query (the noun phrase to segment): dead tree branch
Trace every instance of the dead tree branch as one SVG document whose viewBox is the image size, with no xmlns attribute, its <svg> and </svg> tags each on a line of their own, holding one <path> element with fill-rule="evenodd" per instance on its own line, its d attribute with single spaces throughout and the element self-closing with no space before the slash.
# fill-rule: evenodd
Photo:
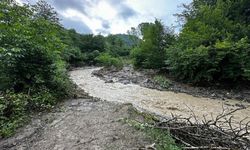
<svg viewBox="0 0 250 150">
<path fill-rule="evenodd" d="M 218 149 L 222 150 L 235 149 L 246 149 L 246 150 L 250 149 L 250 134 L 249 130 L 250 124 L 250 119 L 248 122 L 249 117 L 246 118 L 237 123 L 233 121 L 233 113 L 246 108 L 239 108 L 232 110 L 228 111 L 223 107 L 221 108 L 223 109 L 222 113 L 216 116 L 211 115 L 211 119 L 203 115 L 203 120 L 200 122 L 198 122 L 198 118 L 195 114 L 193 110 L 189 108 L 192 113 L 192 116 L 187 118 L 180 116 L 174 116 L 172 113 L 172 118 L 168 119 L 163 122 L 159 122 L 154 125 L 154 128 L 156 128 L 164 130 L 168 130 L 174 139 L 181 144 L 184 145 L 183 149 L 193 150 L 200 149 L 214 149 L 214 150 Z"/>
</svg>

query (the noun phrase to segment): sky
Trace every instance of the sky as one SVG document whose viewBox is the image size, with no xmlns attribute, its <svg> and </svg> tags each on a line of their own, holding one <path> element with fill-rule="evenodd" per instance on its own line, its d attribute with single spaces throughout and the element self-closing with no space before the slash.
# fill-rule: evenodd
<svg viewBox="0 0 250 150">
<path fill-rule="evenodd" d="M 146 22 L 153 22 L 156 18 L 161 20 L 165 25 L 170 26 L 175 26 L 179 23 L 176 22 L 177 18 L 172 15 L 178 13 L 182 10 L 179 6 L 183 3 L 189 4 L 192 0 L 47 0 L 48 3 L 53 6 L 58 13 L 62 23 L 64 27 L 69 28 L 74 28 L 77 32 L 87 34 L 104 34 L 102 35 L 112 34 L 125 33 L 133 27 L 137 27 L 139 23 Z M 16 0 L 19 2 L 34 3 L 38 0 Z"/>
</svg>

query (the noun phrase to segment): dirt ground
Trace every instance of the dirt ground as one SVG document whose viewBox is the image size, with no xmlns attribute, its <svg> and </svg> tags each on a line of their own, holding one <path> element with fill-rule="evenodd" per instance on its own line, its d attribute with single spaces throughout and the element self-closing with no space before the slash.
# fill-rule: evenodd
<svg viewBox="0 0 250 150">
<path fill-rule="evenodd" d="M 0 149 L 3 150 L 72 150 L 104 150 L 106 149 L 111 150 L 145 149 L 146 146 L 152 144 L 145 134 L 122 122 L 121 119 L 129 117 L 129 109 L 133 105 L 125 104 L 120 104 L 103 101 L 95 100 L 91 98 L 79 99 L 69 100 L 62 103 L 52 112 L 39 116 L 35 115 L 30 124 L 20 129 L 13 137 L 0 141 Z"/>
</svg>

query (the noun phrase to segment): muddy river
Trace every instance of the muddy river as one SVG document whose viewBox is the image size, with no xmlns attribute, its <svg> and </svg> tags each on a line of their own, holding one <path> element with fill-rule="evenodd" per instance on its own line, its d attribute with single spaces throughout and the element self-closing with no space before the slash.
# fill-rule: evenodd
<svg viewBox="0 0 250 150">
<path fill-rule="evenodd" d="M 215 116 L 222 113 L 223 109 L 229 111 L 237 108 L 240 106 L 244 106 L 248 108 L 233 113 L 234 119 L 237 122 L 250 116 L 250 110 L 249 103 L 245 103 L 234 100 L 220 100 L 205 98 L 196 97 L 183 93 L 176 93 L 168 91 L 160 91 L 152 89 L 145 88 L 138 85 L 133 84 L 111 83 L 106 83 L 102 80 L 97 77 L 92 75 L 93 71 L 100 69 L 101 68 L 82 68 L 70 72 L 71 79 L 81 88 L 85 90 L 91 96 L 99 98 L 103 100 L 124 103 L 132 103 L 136 107 L 156 114 L 162 116 L 168 117 L 172 114 L 181 115 L 186 117 L 191 115 L 191 114 L 195 113 L 200 120 L 206 115 L 209 119 L 211 116 Z M 244 121 L 249 121 L 249 118 Z"/>
</svg>

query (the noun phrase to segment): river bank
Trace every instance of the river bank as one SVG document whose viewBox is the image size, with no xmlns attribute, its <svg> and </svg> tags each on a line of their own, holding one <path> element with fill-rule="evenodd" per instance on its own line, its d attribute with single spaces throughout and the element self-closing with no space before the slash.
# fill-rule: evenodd
<svg viewBox="0 0 250 150">
<path fill-rule="evenodd" d="M 234 100 L 225 99 L 224 101 L 217 99 L 212 99 L 201 97 L 196 97 L 183 93 L 176 93 L 169 91 L 162 91 L 147 88 L 131 83 L 121 83 L 111 78 L 109 82 L 93 75 L 93 72 L 97 72 L 102 68 L 85 67 L 87 68 L 78 68 L 69 72 L 71 80 L 81 89 L 74 99 L 68 100 L 61 103 L 48 113 L 31 116 L 31 123 L 20 129 L 14 136 L 0 140 L 0 149 L 6 150 L 23 149 L 32 149 L 36 150 L 49 149 L 124 149 L 154 149 L 156 141 L 142 131 L 148 125 L 153 126 L 158 124 L 165 120 L 169 119 L 172 115 L 176 116 L 189 117 L 195 114 L 197 121 L 202 121 L 203 117 L 209 118 L 220 114 L 224 111 L 229 111 L 241 108 L 240 110 L 230 114 L 232 121 L 237 124 L 241 121 L 245 123 L 250 121 L 249 118 L 250 112 L 249 103 L 245 103 Z M 164 146 L 175 146 L 172 140 L 167 133 L 163 135 L 168 138 L 160 137 L 155 138 L 168 143 Z M 144 122 L 143 117 L 152 121 L 152 123 Z M 145 115 L 139 112 L 141 111 L 145 112 Z M 156 134 L 162 133 L 162 130 Z"/>
<path fill-rule="evenodd" d="M 84 149 L 94 150 L 97 149 L 113 149 L 117 150 L 138 149 L 145 149 L 156 142 L 143 132 L 136 129 L 128 124 L 123 122 L 122 119 L 134 119 L 131 115 L 131 110 L 133 106 L 129 104 L 121 104 L 105 101 L 101 101 L 97 98 L 91 97 L 83 93 L 78 93 L 81 95 L 77 99 L 73 99 L 65 101 L 59 104 L 50 112 L 31 116 L 31 123 L 19 129 L 14 136 L 0 140 L 0 150 L 15 150 L 19 149 L 26 150 L 46 150 L 44 149 L 52 150 L 73 149 L 71 150 Z"/>
<path fill-rule="evenodd" d="M 240 101 L 227 99 L 223 101 L 219 99 L 213 99 L 201 97 L 195 97 L 191 95 L 183 93 L 177 93 L 169 91 L 161 91 L 153 89 L 146 88 L 135 84 L 126 84 L 118 82 L 108 82 L 92 74 L 102 68 L 80 68 L 69 72 L 72 79 L 78 86 L 86 91 L 90 96 L 97 97 L 101 99 L 113 102 L 128 103 L 132 103 L 136 108 L 144 110 L 161 116 L 168 117 L 172 114 L 181 115 L 185 117 L 190 117 L 194 112 L 201 121 L 206 115 L 209 119 L 210 118 L 217 115 L 222 113 L 224 109 L 227 111 L 239 108 L 246 108 L 236 112 L 235 111 L 233 120 L 237 122 L 244 119 L 250 115 L 250 110 L 249 103 L 245 103 Z M 250 121 L 248 119 L 244 121 Z"/>
<path fill-rule="evenodd" d="M 206 87 L 194 86 L 190 84 L 186 84 L 173 80 L 173 78 L 167 78 L 167 79 L 170 83 L 168 87 L 169 88 L 164 88 L 154 81 L 154 77 L 158 75 L 159 71 L 152 70 L 148 69 L 140 70 L 134 70 L 132 66 L 127 66 L 120 69 L 112 68 L 103 68 L 99 70 L 93 72 L 94 75 L 100 78 L 106 82 L 119 82 L 125 84 L 131 84 L 131 83 L 139 85 L 143 87 L 160 90 L 163 91 L 171 91 L 179 93 L 184 93 L 195 96 L 196 97 L 202 97 L 214 99 L 219 99 L 223 100 L 228 99 L 234 99 L 242 101 L 250 102 L 250 90 L 246 88 L 232 89 L 218 88 L 220 87 L 212 86 Z"/>
</svg>

